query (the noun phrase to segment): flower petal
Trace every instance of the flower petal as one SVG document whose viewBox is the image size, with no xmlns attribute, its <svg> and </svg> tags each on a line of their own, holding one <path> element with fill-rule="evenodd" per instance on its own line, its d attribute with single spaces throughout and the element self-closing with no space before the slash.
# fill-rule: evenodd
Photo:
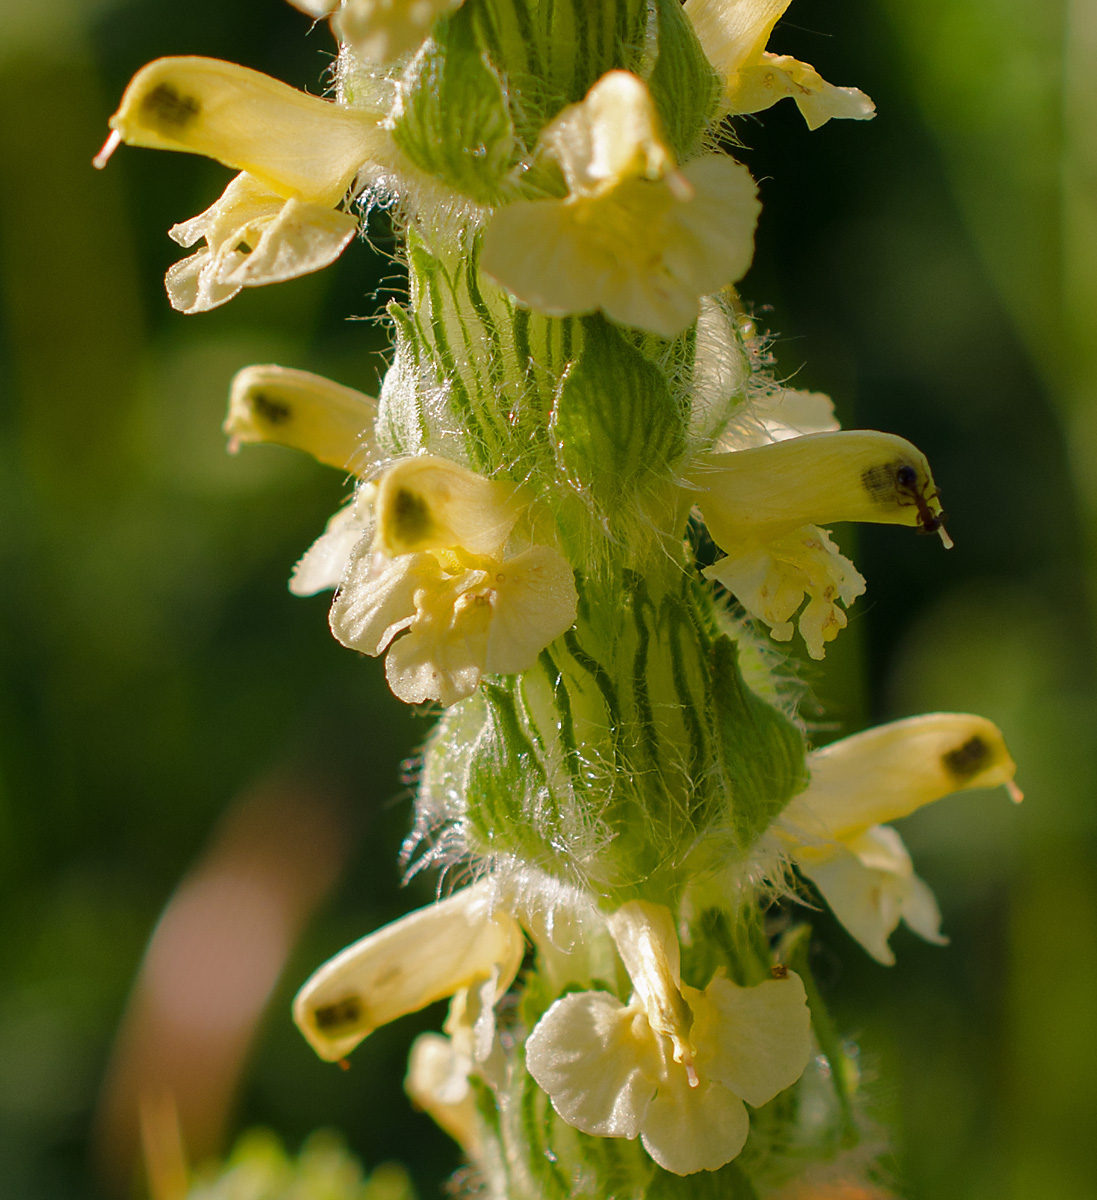
<svg viewBox="0 0 1097 1200">
<path fill-rule="evenodd" d="M 345 0 L 333 19 L 333 28 L 340 41 L 350 46 L 358 57 L 367 62 L 388 63 L 415 49 L 426 39 L 435 21 L 442 15 L 459 7 L 463 0 Z"/>
<path fill-rule="evenodd" d="M 515 919 L 493 905 L 489 885 L 478 884 L 411 914 L 358 941 L 321 967 L 300 990 L 294 1002 L 294 1019 L 321 1058 L 339 1060 L 376 1028 L 497 973 L 497 996 L 502 994 L 514 979 L 524 954 L 524 937 Z"/>
<path fill-rule="evenodd" d="M 775 25 L 789 5 L 790 0 L 687 0 L 684 6 L 707 58 L 720 75 L 729 80 L 734 78 L 744 65 L 758 60 L 763 52 Z"/>
<path fill-rule="evenodd" d="M 338 257 L 357 232 L 357 220 L 352 215 L 319 205 L 284 198 L 244 171 L 230 182 L 222 196 L 205 212 L 168 230 L 171 238 L 187 247 L 204 238 L 208 247 L 169 269 L 165 282 L 173 308 L 188 313 L 207 311 L 228 301 L 242 289 L 282 281 L 324 268 Z"/>
<path fill-rule="evenodd" d="M 691 1070 L 694 1051 L 690 1033 L 694 1017 L 682 994 L 680 970 L 680 947 L 673 917 L 666 906 L 645 901 L 630 901 L 608 916 L 606 920 L 637 995 L 643 1004 L 653 1030 L 670 1038 L 674 1046 L 674 1059 Z"/>
<path fill-rule="evenodd" d="M 789 535 L 761 545 L 749 543 L 704 570 L 705 577 L 718 581 L 731 591 L 749 613 L 769 624 L 775 640 L 788 641 L 792 634 L 791 618 L 807 594 L 809 601 L 798 623 L 810 656 L 817 660 L 824 658 L 824 644 L 833 640 L 848 621 L 838 601 L 847 607 L 865 591 L 865 582 L 850 560 L 842 556 L 826 531 L 810 524 Z"/>
<path fill-rule="evenodd" d="M 294 567 L 288 589 L 297 596 L 309 596 L 321 591 L 339 588 L 351 563 L 356 547 L 362 542 L 364 552 L 372 538 L 373 524 L 368 489 L 363 488 L 355 498 L 336 513 L 328 522 L 323 533 L 306 552 Z"/>
<path fill-rule="evenodd" d="M 740 72 L 731 89 L 730 104 L 732 113 L 755 113 L 768 108 L 784 97 L 792 97 L 810 129 L 814 131 L 832 118 L 865 120 L 875 116 L 875 106 L 869 97 L 856 88 L 831 85 L 811 66 L 786 55 L 777 55 L 765 53 L 759 62 L 746 67 Z"/>
<path fill-rule="evenodd" d="M 768 980 L 753 987 L 741 987 L 725 978 L 714 978 L 702 994 L 688 988 L 687 997 L 695 1014 L 694 1038 L 698 1047 L 697 1067 L 700 1077 L 714 1080 L 757 1108 L 794 1083 L 804 1072 L 812 1052 L 810 1017 L 803 984 L 797 974 L 789 973 L 783 980 Z"/>
<path fill-rule="evenodd" d="M 432 455 L 423 455 L 398 461 L 380 480 L 376 508 L 378 527 L 378 548 L 393 556 L 434 549 L 460 548 L 473 555 L 499 556 L 517 520 L 526 506 L 516 485 L 482 477 L 448 460 Z"/>
<path fill-rule="evenodd" d="M 321 462 L 347 471 L 361 465 L 366 443 L 371 443 L 377 404 L 371 397 L 311 373 L 270 364 L 251 366 L 239 371 L 232 381 L 228 413 L 222 428 L 229 437 L 232 453 L 243 443 L 273 443 L 305 451 Z"/>
<path fill-rule="evenodd" d="M 202 154 L 249 173 L 285 199 L 294 196 L 330 207 L 340 201 L 360 167 L 389 137 L 378 126 L 378 114 L 343 107 L 299 91 L 260 72 L 220 60 L 198 57 L 160 58 L 141 69 L 128 86 L 109 126 L 128 144 Z"/>
<path fill-rule="evenodd" d="M 860 430 L 813 434 L 741 451 L 700 456 L 691 477 L 703 490 L 697 501 L 716 543 L 728 552 L 740 541 L 768 542 L 806 524 L 827 524 L 840 521 L 860 521 L 918 526 L 927 531 L 941 530 L 943 516 L 927 461 L 918 449 L 904 439 L 880 432 Z"/>
<path fill-rule="evenodd" d="M 987 719 L 970 714 L 940 713 L 921 715 L 873 728 L 815 751 L 808 757 L 812 783 L 784 809 L 780 822 L 805 840 L 847 840 L 865 829 L 900 818 L 929 803 L 960 790 L 1010 785 L 1016 769 L 999 729 Z"/>
<path fill-rule="evenodd" d="M 797 865 L 803 874 L 813 882 L 836 917 L 852 936 L 875 958 L 884 965 L 894 965 L 895 958 L 887 943 L 891 934 L 898 925 L 909 894 L 909 857 L 907 874 L 870 868 L 856 855 L 843 847 L 837 847 L 823 857 L 796 857 Z"/>
<path fill-rule="evenodd" d="M 489 601 L 475 593 L 454 595 L 456 587 L 447 591 L 423 588 L 416 593 L 416 615 L 407 632 L 392 645 L 386 659 L 386 678 L 394 694 L 407 703 L 418 704 L 434 699 L 447 707 L 469 696 L 476 690 L 485 666 L 491 611 Z"/>
<path fill-rule="evenodd" d="M 567 106 L 542 133 L 540 142 L 562 167 L 571 194 L 593 194 L 613 187 L 629 177 L 659 179 L 675 167 L 672 154 L 662 139 L 658 115 L 649 90 L 641 79 L 627 71 L 614 70 L 605 74 L 591 87 L 583 101 Z"/>
<path fill-rule="evenodd" d="M 716 1170 L 739 1154 L 749 1133 L 749 1118 L 743 1102 L 720 1084 L 702 1079 L 698 1087 L 690 1087 L 685 1072 L 673 1063 L 669 1065 L 643 1121 L 641 1140 L 651 1157 L 664 1169 L 678 1175 L 685 1175 L 704 1170 Z"/>
<path fill-rule="evenodd" d="M 410 625 L 416 614 L 415 594 L 421 589 L 436 589 L 445 585 L 438 562 L 431 555 L 407 555 L 392 559 L 373 550 L 371 545 L 363 541 L 359 544 L 347 566 L 342 585 L 334 600 L 329 619 L 332 634 L 343 645 L 372 656 L 381 654 L 398 632 Z"/>
<path fill-rule="evenodd" d="M 480 1143 L 475 1101 L 468 1080 L 468 1061 L 456 1052 L 451 1039 L 435 1033 L 423 1033 L 412 1044 L 404 1087 L 414 1104 L 424 1111 L 471 1156 L 478 1154 Z"/>
<path fill-rule="evenodd" d="M 491 592 L 491 620 L 487 635 L 484 670 L 491 673 L 512 674 L 532 668 L 542 650 L 574 624 L 578 601 L 573 568 L 557 550 L 545 546 L 535 546 L 521 554 L 497 564 L 488 581 Z"/>
<path fill-rule="evenodd" d="M 659 1055 L 654 1036 L 641 1006 L 624 1006 L 616 997 L 604 992 L 579 992 L 566 995 L 551 1006 L 532 1031 L 526 1043 L 526 1066 L 535 1080 L 547 1092 L 557 1113 L 570 1125 L 594 1136 L 636 1138 L 658 1085 Z"/>
</svg>

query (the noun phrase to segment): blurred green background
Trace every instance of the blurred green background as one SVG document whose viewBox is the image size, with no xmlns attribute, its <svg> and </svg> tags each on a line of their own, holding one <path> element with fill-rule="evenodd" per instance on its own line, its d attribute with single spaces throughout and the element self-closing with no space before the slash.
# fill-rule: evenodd
<svg viewBox="0 0 1097 1200">
<path fill-rule="evenodd" d="M 407 1019 L 371 1037 L 346 1073 L 317 1061 L 290 1025 L 287 1002 L 308 971 L 344 944 L 433 894 L 427 879 L 401 891 L 397 855 L 411 818 L 404 768 L 430 724 L 389 697 L 378 666 L 337 647 L 326 631 L 326 598 L 293 599 L 284 580 L 346 491 L 338 474 L 271 447 L 227 457 L 220 428 L 228 381 L 238 367 L 263 360 L 311 369 L 371 392 L 383 367 L 387 335 L 370 317 L 401 278 L 384 213 L 331 270 L 275 288 L 247 291 L 217 312 L 186 318 L 169 309 L 160 277 L 181 254 L 164 232 L 214 201 L 230 172 L 198 158 L 122 149 L 102 174 L 89 167 L 125 82 L 149 58 L 186 52 L 229 58 L 317 92 L 333 47 L 328 32 L 278 0 L 0 0 L 0 1196 L 31 1200 L 100 1196 L 110 1103 L 101 1098 L 119 1023 L 152 930 L 181 881 L 233 844 L 222 817 L 263 820 L 287 794 L 328 838 L 325 862 L 294 911 L 303 923 L 245 1061 L 228 1130 L 267 1123 L 295 1146 L 317 1125 L 338 1126 L 367 1163 L 403 1159 L 426 1198 L 458 1164 L 457 1152 L 401 1094 L 406 1049 L 416 1031 L 440 1024 L 442 1009 Z M 835 122 L 810 135 L 788 103 L 741 125 L 765 204 L 755 264 L 742 289 L 774 332 L 782 375 L 834 395 L 845 423 L 907 435 L 930 456 L 958 547 L 888 529 L 840 530 L 871 585 L 816 680 L 820 740 L 918 710 L 971 709 L 999 721 L 1018 760 L 1027 803 L 1015 810 L 1001 793 L 967 793 L 916 815 L 902 826 L 920 871 L 938 893 L 952 945 L 938 950 L 900 932 L 896 968 L 877 967 L 825 918 L 819 975 L 844 1029 L 857 1038 L 876 1114 L 894 1129 L 896 1189 L 910 1200 L 1078 1200 L 1097 1195 L 1097 838 L 1092 584 L 1097 538 L 1097 9 L 1090 0 L 796 0 L 771 44 L 874 96 L 881 115 L 869 125 Z"/>
</svg>

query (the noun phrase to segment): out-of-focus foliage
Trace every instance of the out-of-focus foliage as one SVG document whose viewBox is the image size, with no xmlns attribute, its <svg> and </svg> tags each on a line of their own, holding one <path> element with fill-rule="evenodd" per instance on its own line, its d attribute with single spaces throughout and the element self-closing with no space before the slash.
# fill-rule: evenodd
<svg viewBox="0 0 1097 1200">
<path fill-rule="evenodd" d="M 352 939 L 431 896 L 428 880 L 400 893 L 396 855 L 410 816 L 400 766 L 430 727 L 388 696 L 378 669 L 336 646 L 327 633 L 324 601 L 289 597 L 284 579 L 343 494 L 338 475 L 272 447 L 226 456 L 219 429 L 229 378 L 243 364 L 273 360 L 375 391 L 387 337 L 374 295 L 401 284 L 384 213 L 370 219 L 377 251 L 360 242 L 324 274 L 244 294 L 217 312 L 187 318 L 169 310 L 160 277 L 178 254 L 165 229 L 207 207 L 228 180 L 228 171 L 193 157 L 120 150 L 104 174 L 89 168 L 119 94 L 135 69 L 157 55 L 199 53 L 232 59 L 317 91 L 334 43 L 282 0 L 58 0 L 37 4 L 0 2 L 0 967 L 0 1195 L 39 1200 L 95 1196 L 96 1100 L 127 993 L 159 914 L 236 797 L 274 774 L 322 787 L 350 812 L 353 848 L 338 891 L 292 952 L 239 1085 L 236 1125 L 264 1122 L 295 1146 L 316 1126 L 339 1127 L 366 1162 L 407 1161 L 421 1196 L 433 1196 L 459 1156 L 400 1091 L 408 1045 L 439 1013 L 407 1019 L 372 1036 L 348 1073 L 317 1061 L 288 1022 L 288 996 L 314 966 Z M 790 104 L 738 126 L 764 202 L 756 264 L 744 283 L 789 378 L 835 395 L 844 424 L 894 430 L 926 450 L 942 490 L 957 550 L 866 529 L 858 556 L 872 587 L 823 667 L 804 667 L 822 699 L 820 741 L 878 720 L 936 708 L 980 711 L 1002 725 L 1028 798 L 1018 811 L 983 793 L 958 796 L 909 819 L 903 832 L 941 902 L 952 945 L 940 950 L 900 935 L 895 969 L 871 964 L 837 926 L 819 919 L 827 949 L 815 964 L 842 1028 L 859 1038 L 864 1072 L 897 1136 L 896 1189 L 911 1200 L 1082 1200 L 1097 1193 L 1092 1082 L 1097 1075 L 1097 901 L 1092 587 L 1097 369 L 1086 349 L 1097 301 L 1092 97 L 1097 51 L 1083 0 L 795 1 L 772 43 L 873 96 L 877 120 L 807 132 Z"/>
<path fill-rule="evenodd" d="M 278 1138 L 266 1130 L 254 1130 L 241 1137 L 222 1168 L 195 1182 L 186 1200 L 416 1200 L 406 1170 L 395 1163 L 382 1164 L 365 1177 L 358 1161 L 348 1153 L 339 1139 L 323 1132 L 309 1136 L 297 1158 L 288 1156 Z"/>
</svg>

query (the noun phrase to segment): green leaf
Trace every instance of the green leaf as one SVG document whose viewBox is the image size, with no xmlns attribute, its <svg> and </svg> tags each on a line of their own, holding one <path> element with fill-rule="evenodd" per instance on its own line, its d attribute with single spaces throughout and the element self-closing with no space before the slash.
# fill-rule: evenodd
<svg viewBox="0 0 1097 1200">
<path fill-rule="evenodd" d="M 752 844 L 786 805 L 789 799 L 807 784 L 804 738 L 798 726 L 748 688 L 739 669 L 737 646 L 727 635 L 720 635 L 713 648 L 713 678 L 715 706 L 722 766 L 732 791 L 729 800 L 731 822 L 744 848 Z"/>
<path fill-rule="evenodd" d="M 502 181 L 512 165 L 515 148 L 514 133 L 504 86 L 483 45 L 474 25 L 472 6 L 467 5 L 435 24 L 432 40 L 413 62 L 405 81 L 404 108 L 393 129 L 394 139 L 416 165 L 482 204 L 494 204 L 500 199 Z"/>
<path fill-rule="evenodd" d="M 600 315 L 583 319 L 583 345 L 579 359 L 566 378 L 553 413 L 553 431 L 564 469 L 573 485 L 589 492 L 600 508 L 612 518 L 617 511 L 635 509 L 637 494 L 652 484 L 665 482 L 685 446 L 685 414 L 670 393 L 664 374 Z"/>
<path fill-rule="evenodd" d="M 700 45 L 692 24 L 678 0 L 655 0 L 657 11 L 658 46 L 657 57 L 647 82 L 672 149 L 680 160 L 696 152 L 702 132 L 714 115 L 719 93 L 718 80 Z"/>
</svg>

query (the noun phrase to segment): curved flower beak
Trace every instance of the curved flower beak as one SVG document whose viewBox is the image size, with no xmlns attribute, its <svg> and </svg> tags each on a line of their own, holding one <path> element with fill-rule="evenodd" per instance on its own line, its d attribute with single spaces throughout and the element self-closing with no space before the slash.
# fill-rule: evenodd
<svg viewBox="0 0 1097 1200">
<path fill-rule="evenodd" d="M 986 719 L 968 714 L 936 713 L 891 723 L 833 743 L 808 756 L 811 778 L 808 788 L 789 803 L 772 829 L 802 873 L 812 880 L 842 925 L 879 961 L 889 966 L 895 961 L 887 940 L 901 919 L 926 940 L 941 943 L 940 915 L 931 890 L 914 872 L 910 857 L 898 833 L 887 824 L 956 791 L 1004 785 L 1015 802 L 1023 797 L 1013 780 L 1015 765 L 996 726 Z"/>
<path fill-rule="evenodd" d="M 222 428 L 229 437 L 229 452 L 236 453 L 242 444 L 271 443 L 302 450 L 323 463 L 345 471 L 360 469 L 367 446 L 372 444 L 377 401 L 367 395 L 312 373 L 271 364 L 250 366 L 238 372 L 232 381 L 228 412 Z"/>
<path fill-rule="evenodd" d="M 447 899 L 417 911 L 356 942 L 319 969 L 300 990 L 294 1002 L 294 1020 L 319 1057 L 332 1061 L 340 1060 L 376 1028 L 484 980 L 495 979 L 495 999 L 508 989 L 521 964 L 525 944 L 520 925 L 507 913 L 493 906 L 490 888 L 481 884 L 464 889 Z"/>
<path fill-rule="evenodd" d="M 727 551 L 744 539 L 768 541 L 809 523 L 820 525 L 843 521 L 901 524 L 940 534 L 947 546 L 951 544 L 943 530 L 944 515 L 928 463 L 920 451 L 904 438 L 873 431 L 856 430 L 812 434 L 740 451 L 701 456 L 691 478 L 703 489 L 696 501 L 717 544 Z"/>
<path fill-rule="evenodd" d="M 342 199 L 358 171 L 381 139 L 377 114 L 349 109 L 304 93 L 259 72 L 224 61 L 200 57 L 170 57 L 152 61 L 134 76 L 109 124 L 113 132 L 94 164 L 102 168 L 118 143 L 201 154 L 248 173 L 277 194 L 331 207 Z"/>
</svg>

